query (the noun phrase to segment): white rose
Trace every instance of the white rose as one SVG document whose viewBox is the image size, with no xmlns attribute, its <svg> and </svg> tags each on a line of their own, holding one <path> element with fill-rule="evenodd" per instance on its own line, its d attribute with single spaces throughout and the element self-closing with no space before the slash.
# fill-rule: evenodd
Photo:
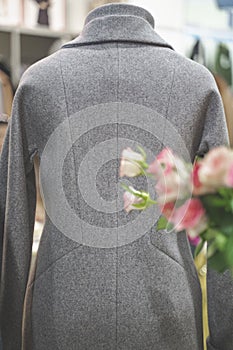
<svg viewBox="0 0 233 350">
<path fill-rule="evenodd" d="M 143 169 L 139 162 L 144 162 L 144 158 L 142 154 L 135 152 L 130 148 L 126 148 L 128 149 L 123 150 L 121 159 L 120 170 L 120 177 L 126 176 L 129 177 L 134 177 L 139 175 L 143 173 Z"/>
</svg>

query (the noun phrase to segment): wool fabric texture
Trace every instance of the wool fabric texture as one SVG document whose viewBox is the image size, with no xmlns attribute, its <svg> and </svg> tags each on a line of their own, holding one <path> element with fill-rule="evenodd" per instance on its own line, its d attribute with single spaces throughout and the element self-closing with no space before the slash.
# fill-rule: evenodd
<svg viewBox="0 0 233 350">
<path fill-rule="evenodd" d="M 1 274 L 1 331 L 4 349 L 9 350 L 156 350 L 202 350 L 202 299 L 199 281 L 185 233 L 177 234 L 156 231 L 156 224 L 133 242 L 119 246 L 107 248 L 96 247 L 76 241 L 63 233 L 47 214 L 45 224 L 33 273 L 29 276 L 36 199 L 35 178 L 33 160 L 36 153 L 41 159 L 47 143 L 54 131 L 65 121 L 70 122 L 75 114 L 95 105 L 104 106 L 111 102 L 120 108 L 121 104 L 142 106 L 162 115 L 165 124 L 159 132 L 160 142 L 148 132 L 118 123 L 106 124 L 83 135 L 75 142 L 64 160 L 63 175 L 63 189 L 70 206 L 81 219 L 79 229 L 85 237 L 84 221 L 101 232 L 102 227 L 108 228 L 110 234 L 116 226 L 120 232 L 122 223 L 134 217 L 126 217 L 123 211 L 115 213 L 98 213 L 84 201 L 78 187 L 78 172 L 83 158 L 91 147 L 110 138 L 139 139 L 142 144 L 156 154 L 169 142 L 169 130 L 166 125 L 172 125 L 184 142 L 192 160 L 198 155 L 203 155 L 211 148 L 228 142 L 226 124 L 221 99 L 212 76 L 207 69 L 175 52 L 153 29 L 154 20 L 151 14 L 143 8 L 126 4 L 109 4 L 93 10 L 87 17 L 83 30 L 79 36 L 52 55 L 31 66 L 24 74 L 15 95 L 11 120 L 4 145 L 0 163 L 0 224 L 2 269 Z M 209 350 L 233 350 L 233 321 L 232 282 L 228 273 L 222 276 L 215 274 L 209 276 L 209 307 L 210 329 Z M 102 197 L 110 201 L 114 199 L 113 193 L 118 181 L 119 163 L 112 161 L 96 178 L 96 185 Z M 45 206 L 51 211 L 55 210 L 59 203 L 45 195 Z M 59 142 L 50 162 L 61 158 Z M 97 158 L 90 166 L 87 180 L 98 163 Z M 91 130 L 92 125 L 84 116 L 81 122 Z M 179 143 L 175 140 L 173 146 L 179 152 Z M 73 138 L 71 128 L 66 138 Z M 151 118 L 151 127 L 157 122 Z M 119 157 L 116 143 L 115 154 Z"/>
</svg>

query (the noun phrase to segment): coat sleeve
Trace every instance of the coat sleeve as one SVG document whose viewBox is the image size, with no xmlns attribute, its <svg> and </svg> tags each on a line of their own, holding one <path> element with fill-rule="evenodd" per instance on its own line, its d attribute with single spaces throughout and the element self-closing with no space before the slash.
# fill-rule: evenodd
<svg viewBox="0 0 233 350">
<path fill-rule="evenodd" d="M 210 335 L 207 341 L 207 350 L 233 350 L 233 279 L 230 273 L 226 272 L 223 274 L 218 273 L 208 268 L 207 277 L 207 289 L 208 311 L 208 315 Z M 210 149 L 222 145 L 228 145 L 229 142 L 225 117 L 221 98 L 216 88 L 213 88 L 208 98 L 208 102 L 205 116 L 205 120 L 203 132 L 198 152 L 199 155 L 204 155 Z"/>
<path fill-rule="evenodd" d="M 30 265 L 33 237 L 34 220 L 36 200 L 35 179 L 33 161 L 33 156 L 36 151 L 30 144 L 27 130 L 28 108 L 29 104 L 25 95 L 25 87 L 21 85 L 18 89 L 14 101 L 11 119 L 3 147 L 0 163 L 0 230 L 1 244 L 0 248 L 1 258 L 1 282 L 0 289 L 1 333 L 3 344 L 3 348 L 9 350 L 21 350 L 21 337 L 23 310 L 23 306 Z"/>
<path fill-rule="evenodd" d="M 229 140 L 227 128 L 226 119 L 224 112 L 222 100 L 216 85 L 212 77 L 212 87 L 206 98 L 204 112 L 205 110 L 204 117 L 204 123 L 202 131 L 201 139 L 197 153 L 198 156 L 202 156 L 206 153 L 212 148 L 223 145 L 229 145 Z"/>
<path fill-rule="evenodd" d="M 210 335 L 207 341 L 207 350 L 233 350 L 233 278 L 229 271 L 228 271 L 223 274 L 218 273 L 209 269 L 207 277 L 208 293 L 208 312 Z"/>
</svg>

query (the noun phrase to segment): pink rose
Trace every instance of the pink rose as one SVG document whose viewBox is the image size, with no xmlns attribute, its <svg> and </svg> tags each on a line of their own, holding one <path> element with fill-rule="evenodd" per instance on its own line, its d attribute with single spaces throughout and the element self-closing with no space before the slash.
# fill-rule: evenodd
<svg viewBox="0 0 233 350">
<path fill-rule="evenodd" d="M 217 188 L 223 186 L 228 186 L 228 183 L 231 183 L 231 169 L 233 165 L 233 151 L 223 146 L 210 150 L 201 162 L 202 163 L 201 167 L 199 171 L 199 177 L 200 181 L 203 185 L 210 186 Z"/>
<path fill-rule="evenodd" d="M 175 165 L 175 157 L 171 149 L 169 148 L 164 148 L 150 165 L 149 164 L 148 172 L 156 176 L 161 176 L 161 171 L 165 173 L 166 174 L 170 172 Z"/>
<path fill-rule="evenodd" d="M 162 204 L 170 202 L 174 202 L 179 199 L 183 199 L 191 194 L 191 188 L 190 173 L 187 169 L 183 168 L 183 169 L 179 168 L 178 171 L 175 169 L 172 171 L 159 178 L 156 184 L 155 189 L 158 196 L 158 202 Z"/>
<path fill-rule="evenodd" d="M 158 202 L 161 204 L 170 202 L 174 202 L 178 199 L 180 186 L 181 184 L 181 180 L 179 176 L 176 172 L 174 172 L 164 177 L 160 178 L 155 187 L 155 190 L 158 196 Z"/>
<path fill-rule="evenodd" d="M 208 228 L 208 220 L 206 216 L 207 215 L 203 215 L 194 227 L 187 229 L 186 231 L 189 237 L 195 239 L 197 237 Z"/>
<path fill-rule="evenodd" d="M 205 210 L 200 200 L 196 198 L 192 198 L 187 200 L 184 204 L 176 209 L 175 210 L 171 218 L 171 221 L 174 225 L 177 232 L 184 230 L 187 230 L 190 234 L 191 237 L 194 237 L 204 230 L 207 226 L 206 225 L 207 223 L 205 214 Z"/>
<path fill-rule="evenodd" d="M 202 195 L 204 194 L 216 192 L 216 189 L 212 187 L 207 185 L 203 185 L 200 180 L 199 176 L 199 172 L 202 166 L 202 162 L 200 161 L 198 161 L 194 163 L 194 164 L 191 176 L 192 176 L 193 192 L 194 195 Z"/>
<path fill-rule="evenodd" d="M 176 208 L 173 202 L 166 203 L 163 207 L 160 206 L 162 214 L 169 222 L 173 224 L 174 228 L 177 232 L 184 230 L 186 230 L 190 238 L 194 239 L 208 227 L 208 223 L 207 218 L 205 214 L 205 209 L 204 209 L 200 200 L 196 198 L 188 199 L 181 207 Z"/>
<path fill-rule="evenodd" d="M 165 218 L 169 221 L 172 221 L 169 219 L 171 219 L 175 206 L 176 205 L 172 202 L 167 202 L 169 203 L 165 203 L 163 207 L 161 206 L 160 205 L 161 212 Z"/>
<path fill-rule="evenodd" d="M 156 176 L 157 183 L 155 187 L 158 196 L 158 200 L 161 204 L 169 202 L 174 202 L 178 199 L 184 198 L 191 193 L 190 170 L 184 162 L 172 152 L 169 148 L 165 148 L 156 158 L 153 163 L 149 165 L 148 172 Z"/>
<path fill-rule="evenodd" d="M 226 185 L 229 187 L 233 187 L 233 164 L 232 164 L 227 174 L 226 179 Z"/>
<path fill-rule="evenodd" d="M 143 173 L 143 170 L 140 164 L 140 162 L 144 162 L 144 158 L 142 154 L 135 152 L 130 148 L 126 148 L 128 149 L 123 150 L 121 159 L 120 170 L 120 177 L 126 176 L 130 177 L 134 177 L 139 175 Z"/>
<path fill-rule="evenodd" d="M 124 192 L 123 198 L 124 200 L 124 208 L 126 212 L 129 212 L 136 209 L 138 209 L 133 206 L 135 204 L 141 203 L 143 200 L 142 198 L 138 197 L 133 194 L 129 192 Z"/>
<path fill-rule="evenodd" d="M 202 185 L 199 178 L 199 170 L 201 166 L 200 162 L 195 162 L 194 166 L 193 167 L 192 175 L 193 183 L 194 187 L 198 189 L 198 187 L 199 189 Z"/>
</svg>

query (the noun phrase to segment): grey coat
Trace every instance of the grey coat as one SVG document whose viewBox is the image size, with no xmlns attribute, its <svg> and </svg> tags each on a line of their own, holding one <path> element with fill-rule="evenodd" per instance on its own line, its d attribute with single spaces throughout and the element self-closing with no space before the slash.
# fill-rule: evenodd
<svg viewBox="0 0 233 350">
<path fill-rule="evenodd" d="M 159 211 L 155 208 L 145 213 L 133 212 L 127 215 L 122 208 L 123 191 L 119 183 L 119 158 L 123 147 L 141 144 L 152 159 L 166 145 L 188 159 L 203 154 L 210 148 L 227 142 L 227 133 L 221 100 L 211 74 L 203 67 L 179 55 L 153 30 L 154 20 L 146 10 L 135 6 L 123 4 L 111 4 L 99 8 L 89 13 L 81 35 L 52 55 L 29 68 L 22 78 L 15 97 L 11 121 L 1 157 L 0 178 L 0 230 L 2 242 L 1 309 L 1 328 L 4 350 L 114 350 L 202 350 L 202 330 L 201 291 L 188 242 L 184 233 L 157 232 L 155 224 Z M 233 350 L 233 321 L 232 282 L 227 274 L 223 276 L 210 276 L 209 305 L 210 331 L 209 350 Z M 29 273 L 35 209 L 35 182 L 33 158 L 37 152 L 41 162 L 41 184 L 47 215 L 34 271 L 29 279 Z M 132 181 L 136 188 L 151 186 L 151 179 L 143 178 Z"/>
</svg>

